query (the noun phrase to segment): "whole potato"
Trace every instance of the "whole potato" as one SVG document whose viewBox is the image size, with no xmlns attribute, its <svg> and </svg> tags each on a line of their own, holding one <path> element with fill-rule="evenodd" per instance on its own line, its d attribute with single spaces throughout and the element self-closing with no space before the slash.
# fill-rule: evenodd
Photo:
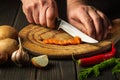
<svg viewBox="0 0 120 80">
<path fill-rule="evenodd" d="M 14 51 L 18 49 L 18 43 L 15 39 L 7 38 L 6 39 L 0 40 L 0 63 L 2 63 L 6 62 L 9 56 L 11 56 Z"/>
<path fill-rule="evenodd" d="M 14 28 L 11 26 L 7 25 L 4 25 L 0 26 L 0 40 L 7 38 L 17 39 L 18 35 L 18 31 Z"/>
<path fill-rule="evenodd" d="M 8 53 L 3 51 L 0 51 L 0 64 L 5 63 L 8 59 Z"/>
</svg>

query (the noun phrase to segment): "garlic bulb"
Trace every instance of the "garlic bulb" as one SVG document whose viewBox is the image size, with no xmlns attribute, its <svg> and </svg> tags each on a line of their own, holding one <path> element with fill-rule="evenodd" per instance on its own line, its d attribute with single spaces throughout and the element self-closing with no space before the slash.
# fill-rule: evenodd
<svg viewBox="0 0 120 80">
<path fill-rule="evenodd" d="M 20 37 L 18 38 L 19 42 L 19 49 L 13 52 L 11 58 L 11 59 L 14 63 L 20 67 L 29 61 L 29 56 L 27 52 L 23 50 L 23 48 L 21 42 Z"/>
</svg>

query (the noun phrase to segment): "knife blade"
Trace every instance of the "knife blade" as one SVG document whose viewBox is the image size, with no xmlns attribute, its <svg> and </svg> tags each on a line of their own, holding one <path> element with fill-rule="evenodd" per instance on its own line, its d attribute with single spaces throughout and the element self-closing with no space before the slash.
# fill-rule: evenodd
<svg viewBox="0 0 120 80">
<path fill-rule="evenodd" d="M 58 30 L 61 28 L 62 29 L 70 35 L 74 37 L 76 36 L 80 37 L 83 42 L 90 43 L 98 43 L 98 41 L 84 33 L 73 26 L 67 22 L 59 18 L 57 18 L 57 22 Z"/>
</svg>

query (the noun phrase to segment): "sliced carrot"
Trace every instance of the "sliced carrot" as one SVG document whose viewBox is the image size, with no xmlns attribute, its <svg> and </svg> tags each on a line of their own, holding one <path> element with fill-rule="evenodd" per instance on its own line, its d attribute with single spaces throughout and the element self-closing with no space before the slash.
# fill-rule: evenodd
<svg viewBox="0 0 120 80">
<path fill-rule="evenodd" d="M 81 40 L 80 38 L 76 36 L 74 39 L 77 45 L 78 44 L 82 41 Z"/>
<path fill-rule="evenodd" d="M 47 39 L 43 40 L 43 43 L 48 44 L 52 44 L 63 45 L 74 44 L 72 45 L 76 44 L 80 44 L 81 43 L 81 39 L 80 38 L 76 36 L 77 37 L 75 37 L 71 39 L 66 40 L 62 40 L 52 39 L 54 38 L 50 39 Z"/>
</svg>

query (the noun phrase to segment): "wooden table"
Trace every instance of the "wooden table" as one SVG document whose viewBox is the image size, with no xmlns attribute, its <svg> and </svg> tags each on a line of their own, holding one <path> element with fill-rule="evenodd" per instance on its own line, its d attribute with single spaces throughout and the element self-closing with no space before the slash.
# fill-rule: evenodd
<svg viewBox="0 0 120 80">
<path fill-rule="evenodd" d="M 34 65 L 28 64 L 27 66 L 20 68 L 15 65 L 12 61 L 8 61 L 8 62 L 2 65 L 0 65 L 0 80 L 78 80 L 78 76 L 77 76 L 80 69 L 82 69 L 83 68 L 77 65 L 77 64 L 72 61 L 74 60 L 65 60 L 67 59 L 60 60 L 62 59 L 56 60 L 50 59 L 50 61 L 48 67 L 40 69 L 33 66 Z M 0 25 L 1 25 L 5 24 L 10 25 L 14 27 L 18 30 L 20 30 L 25 26 L 28 24 L 28 23 L 22 11 L 21 4 L 20 0 L 0 0 Z M 110 68 L 103 71 L 102 72 L 100 76 L 95 78 L 96 77 L 92 76 L 86 80 L 120 80 L 120 74 L 118 74 L 112 75 L 111 70 L 111 68 Z M 120 57 L 120 49 L 119 51 L 120 46 L 120 42 L 119 41 L 116 45 L 117 51 L 116 57 Z M 65 4 L 65 2 L 62 3 L 60 0 L 58 0 L 59 4 Z M 65 15 L 63 15 L 62 18 L 65 18 Z M 59 11 L 62 11 L 60 8 Z M 62 14 L 61 12 L 60 15 Z M 62 7 L 64 7 L 63 5 Z M 63 11 L 65 11 L 64 9 Z"/>
</svg>

